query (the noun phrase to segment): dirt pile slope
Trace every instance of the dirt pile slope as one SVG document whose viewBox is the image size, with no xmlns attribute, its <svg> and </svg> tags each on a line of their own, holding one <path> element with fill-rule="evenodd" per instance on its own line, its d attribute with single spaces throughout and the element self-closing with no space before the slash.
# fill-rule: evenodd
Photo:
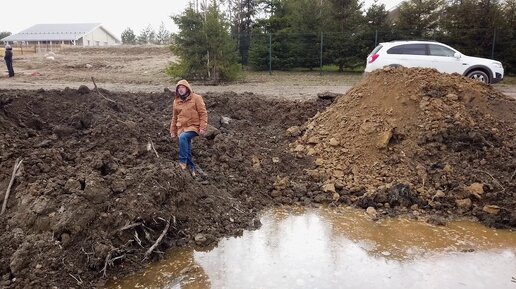
<svg viewBox="0 0 516 289">
<path fill-rule="evenodd" d="M 302 176 L 302 169 L 309 162 L 284 153 L 290 141 L 284 134 L 285 128 L 303 123 L 325 104 L 265 101 L 252 95 L 209 94 L 205 96 L 212 128 L 210 136 L 194 140 L 194 158 L 209 175 L 209 182 L 197 182 L 187 173 L 181 172 L 177 165 L 177 144 L 171 142 L 168 134 L 171 98 L 165 94 L 131 94 L 103 92 L 105 99 L 83 87 L 58 91 L 30 91 L 0 90 L 0 197 L 3 202 L 15 159 L 23 158 L 21 173 L 16 179 L 9 198 L 6 213 L 0 217 L 0 288 L 61 288 L 81 285 L 89 288 L 98 286 L 97 280 L 106 274 L 110 276 L 135 271 L 168 247 L 189 244 L 208 245 L 222 236 L 241 234 L 243 229 L 259 226 L 254 219 L 259 209 L 274 202 L 268 194 L 277 176 L 282 176 L 287 172 Z M 146 257 L 145 253 L 156 241 L 167 226 L 168 221 L 169 229 L 156 250 Z"/>
<path fill-rule="evenodd" d="M 307 171 L 312 178 L 322 183 L 323 190 L 333 195 L 334 200 L 355 204 L 364 208 L 372 207 L 385 212 L 411 209 L 414 214 L 431 213 L 474 215 L 488 224 L 503 227 L 516 227 L 516 103 L 491 87 L 456 75 L 445 75 L 429 69 L 408 69 L 400 68 L 374 72 L 346 94 L 337 99 L 326 111 L 316 116 L 303 127 L 305 133 L 290 147 L 294 151 L 316 157 L 317 169 Z"/>
</svg>

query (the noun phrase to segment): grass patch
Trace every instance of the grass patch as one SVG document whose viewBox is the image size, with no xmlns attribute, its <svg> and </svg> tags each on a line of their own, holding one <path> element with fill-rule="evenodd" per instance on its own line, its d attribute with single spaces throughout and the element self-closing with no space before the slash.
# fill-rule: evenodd
<svg viewBox="0 0 516 289">
<path fill-rule="evenodd" d="M 312 69 L 303 67 L 293 68 L 287 71 L 294 72 L 320 72 L 322 68 L 318 67 L 313 67 Z M 336 65 L 323 65 L 322 70 L 324 74 L 324 72 L 335 73 L 339 73 L 339 69 L 340 68 Z M 345 68 L 343 72 L 340 72 L 341 73 L 362 73 L 366 67 L 362 66 L 358 66 L 360 67 L 352 68 Z"/>
<path fill-rule="evenodd" d="M 321 85 L 336 86 L 352 86 L 362 79 L 364 73 L 346 72 L 323 71 L 322 76 L 319 70 L 314 70 L 312 71 L 306 70 L 304 71 L 273 71 L 270 75 L 268 71 L 244 71 L 242 82 L 261 83 L 266 83 L 295 85 L 310 86 L 310 85 L 317 86 Z"/>
<path fill-rule="evenodd" d="M 502 81 L 501 84 L 514 85 L 516 85 L 516 76 L 512 75 L 513 76 L 508 76 L 506 75 Z"/>
</svg>

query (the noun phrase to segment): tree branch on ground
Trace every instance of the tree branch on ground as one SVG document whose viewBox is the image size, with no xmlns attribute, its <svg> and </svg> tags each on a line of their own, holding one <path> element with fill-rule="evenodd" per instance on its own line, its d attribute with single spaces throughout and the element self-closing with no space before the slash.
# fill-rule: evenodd
<svg viewBox="0 0 516 289">
<path fill-rule="evenodd" d="M 4 198 L 4 200 L 0 214 L 1 216 L 5 211 L 7 206 L 7 202 L 9 197 L 11 188 L 14 182 L 15 178 L 18 174 L 18 171 L 21 166 L 23 159 L 17 158 L 15 162 L 11 178 L 7 189 Z"/>
</svg>

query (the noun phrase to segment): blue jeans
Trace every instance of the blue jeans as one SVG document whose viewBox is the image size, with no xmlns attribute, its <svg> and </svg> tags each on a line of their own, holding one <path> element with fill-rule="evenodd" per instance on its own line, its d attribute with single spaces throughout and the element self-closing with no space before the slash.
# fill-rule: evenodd
<svg viewBox="0 0 516 289">
<path fill-rule="evenodd" d="M 186 164 L 189 169 L 193 171 L 195 171 L 195 165 L 192 160 L 191 145 L 192 147 L 192 139 L 198 135 L 196 132 L 192 131 L 188 131 L 181 133 L 179 136 L 179 162 L 183 164 Z"/>
<path fill-rule="evenodd" d="M 8 71 L 9 78 L 10 77 L 14 77 L 13 63 L 12 60 L 5 60 Z"/>
</svg>

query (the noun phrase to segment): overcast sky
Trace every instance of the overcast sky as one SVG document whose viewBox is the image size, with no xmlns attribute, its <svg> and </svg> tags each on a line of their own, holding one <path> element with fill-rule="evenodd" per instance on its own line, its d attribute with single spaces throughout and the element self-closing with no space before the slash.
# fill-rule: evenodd
<svg viewBox="0 0 516 289">
<path fill-rule="evenodd" d="M 0 31 L 8 31 L 15 34 L 35 24 L 74 23 L 101 23 L 106 29 L 114 34 L 119 38 L 122 31 L 129 27 L 139 34 L 146 26 L 151 25 L 157 31 L 162 21 L 168 31 L 174 32 L 178 31 L 169 16 L 183 12 L 189 0 L 154 0 L 132 1 L 94 0 L 81 1 L 63 0 L 26 0 L 22 1 L 4 0 L 2 5 L 0 16 Z M 387 10 L 402 0 L 379 0 L 379 3 L 385 3 Z M 366 7 L 371 4 L 374 0 L 364 0 Z"/>
</svg>

